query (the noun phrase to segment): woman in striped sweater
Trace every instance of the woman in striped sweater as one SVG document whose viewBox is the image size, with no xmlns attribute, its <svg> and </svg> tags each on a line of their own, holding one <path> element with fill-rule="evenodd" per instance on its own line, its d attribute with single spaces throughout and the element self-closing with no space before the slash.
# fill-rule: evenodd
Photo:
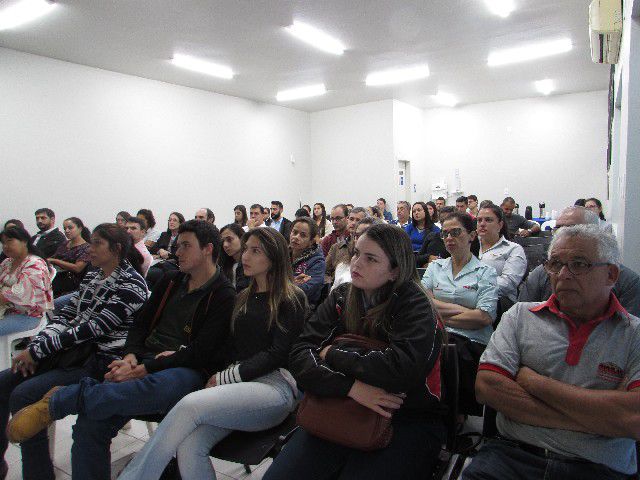
<svg viewBox="0 0 640 480">
<path fill-rule="evenodd" d="M 146 284 L 140 273 L 142 258 L 126 231 L 115 224 L 103 224 L 96 227 L 91 237 L 90 256 L 92 265 L 97 268 L 86 275 L 79 288 L 72 296 L 70 301 L 30 343 L 27 348 L 13 359 L 12 368 L 0 373 L 0 459 L 4 456 L 7 446 L 5 429 L 9 414 L 35 402 L 54 386 L 74 384 L 84 377 L 89 376 L 102 379 L 110 363 L 119 356 L 134 317 L 147 299 Z M 42 480 L 55 479 L 45 430 L 22 444 L 23 478 Z M 6 469 L 6 462 L 2 459 L 0 463 L 0 479 Z M 83 346 L 90 344 L 91 348 Z"/>
</svg>

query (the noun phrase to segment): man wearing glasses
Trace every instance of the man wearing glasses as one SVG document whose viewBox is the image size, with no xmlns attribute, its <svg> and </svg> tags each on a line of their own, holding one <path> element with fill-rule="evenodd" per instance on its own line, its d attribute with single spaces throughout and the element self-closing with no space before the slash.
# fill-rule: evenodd
<svg viewBox="0 0 640 480">
<path fill-rule="evenodd" d="M 623 307 L 634 316 L 640 316 L 640 277 L 635 272 L 620 264 L 620 273 L 617 281 L 613 288 L 613 292 Z M 546 301 L 552 294 L 550 277 L 542 264 L 533 270 L 522 285 L 517 300 L 521 302 L 531 302 Z M 557 219 L 553 234 L 563 227 L 581 224 L 598 225 L 599 221 L 597 215 L 583 207 L 577 206 L 572 206 L 563 210 Z"/>
<path fill-rule="evenodd" d="M 476 384 L 476 394 L 479 401 L 497 410 L 498 437 L 487 442 L 463 474 L 463 479 L 474 480 L 546 479 L 551 480 L 579 479 L 584 480 L 626 479 L 637 470 L 635 442 L 640 436 L 640 321 L 621 306 L 612 290 L 619 274 L 620 253 L 615 237 L 593 224 L 562 227 L 553 238 L 545 267 L 551 279 L 553 295 L 544 303 L 518 303 L 505 314 L 481 358 Z"/>
<path fill-rule="evenodd" d="M 331 222 L 334 229 L 329 235 L 325 236 L 321 242 L 321 246 L 325 257 L 327 256 L 332 245 L 339 241 L 343 241 L 348 234 L 347 227 L 348 210 L 346 205 L 342 204 L 338 204 L 331 210 Z"/>
</svg>

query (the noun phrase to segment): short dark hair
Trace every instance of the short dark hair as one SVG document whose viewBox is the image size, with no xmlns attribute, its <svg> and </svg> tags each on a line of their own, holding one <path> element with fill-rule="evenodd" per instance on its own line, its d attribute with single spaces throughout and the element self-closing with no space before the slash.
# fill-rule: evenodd
<svg viewBox="0 0 640 480">
<path fill-rule="evenodd" d="M 209 221 L 210 220 L 213 224 L 215 221 L 215 216 L 214 212 L 210 209 L 209 208 L 205 208 L 207 220 Z"/>
<path fill-rule="evenodd" d="M 194 233 L 198 241 L 200 248 L 204 248 L 207 244 L 213 244 L 212 255 L 212 260 L 214 264 L 217 263 L 222 243 L 220 233 L 217 227 L 205 221 L 199 220 L 188 220 L 181 224 L 178 230 L 178 234 L 189 232 Z"/>
<path fill-rule="evenodd" d="M 451 214 L 443 221 L 442 225 L 446 222 L 451 220 L 455 220 L 459 222 L 468 233 L 475 231 L 474 221 L 470 215 L 457 211 L 456 211 Z"/>
<path fill-rule="evenodd" d="M 305 217 L 309 217 L 309 214 L 306 209 L 302 208 L 299 208 L 295 213 L 295 217 L 298 218 Z"/>
<path fill-rule="evenodd" d="M 154 216 L 151 210 L 149 209 L 140 209 L 137 213 L 137 215 L 141 215 L 145 218 L 148 228 L 152 228 L 155 227 L 156 223 Z"/>
<path fill-rule="evenodd" d="M 277 200 L 272 200 L 271 203 L 271 205 L 275 205 L 279 207 L 279 209 L 283 209 L 283 203 Z"/>
<path fill-rule="evenodd" d="M 439 214 L 439 221 L 442 223 L 450 215 L 456 212 L 457 212 L 456 208 L 452 206 L 443 206 L 440 211 Z"/>
<path fill-rule="evenodd" d="M 126 218 L 126 223 L 134 223 L 138 225 L 139 225 L 140 229 L 143 230 L 147 230 L 147 225 L 145 220 L 137 217 L 131 216 L 127 219 Z"/>
<path fill-rule="evenodd" d="M 435 200 L 441 200 L 445 202 L 446 204 L 446 199 L 443 197 L 441 196 L 439 197 Z"/>
<path fill-rule="evenodd" d="M 13 225 L 24 229 L 24 225 L 23 222 L 17 219 L 8 219 L 4 224 L 4 228 L 6 229 L 8 225 Z"/>
<path fill-rule="evenodd" d="M 387 202 L 386 201 L 384 198 L 381 197 L 377 199 L 377 201 L 381 201 L 386 205 Z"/>
<path fill-rule="evenodd" d="M 504 198 L 501 204 L 502 205 L 506 204 L 507 203 L 511 203 L 516 204 L 515 198 L 508 196 Z"/>
<path fill-rule="evenodd" d="M 467 197 L 468 200 L 472 200 L 477 202 L 478 200 L 477 196 L 473 194 L 471 194 L 467 196 Z"/>
<path fill-rule="evenodd" d="M 345 216 L 346 218 L 349 214 L 349 210 L 345 204 L 337 204 L 331 209 L 342 209 Z"/>
<path fill-rule="evenodd" d="M 456 199 L 456 203 L 463 203 L 468 204 L 468 197 L 465 196 L 461 196 Z"/>
<path fill-rule="evenodd" d="M 260 209 L 261 212 L 263 212 L 263 208 L 262 205 L 256 203 L 250 206 L 250 210 L 256 209 Z"/>
<path fill-rule="evenodd" d="M 46 208 L 40 208 L 35 211 L 34 215 L 45 214 L 50 218 L 55 218 L 55 214 L 52 209 Z"/>
<path fill-rule="evenodd" d="M 585 207 L 586 203 L 586 199 L 584 198 L 579 198 L 574 202 L 574 206 L 578 206 Z"/>
</svg>

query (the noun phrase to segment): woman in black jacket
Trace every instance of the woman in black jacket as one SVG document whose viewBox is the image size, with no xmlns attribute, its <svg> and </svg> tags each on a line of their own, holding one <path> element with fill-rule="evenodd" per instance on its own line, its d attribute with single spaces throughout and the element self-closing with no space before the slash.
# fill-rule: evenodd
<svg viewBox="0 0 640 480">
<path fill-rule="evenodd" d="M 169 412 L 147 444 L 121 474 L 120 480 L 150 480 L 160 478 L 168 462 L 177 455 L 181 477 L 187 479 L 216 479 L 209 455 L 210 449 L 234 430 L 253 431 L 268 429 L 281 423 L 296 406 L 299 394 L 295 381 L 286 369 L 289 350 L 301 331 L 308 308 L 304 293 L 294 284 L 291 264 L 288 258 L 288 245 L 280 233 L 270 228 L 259 228 L 248 232 L 243 241 L 242 261 L 245 273 L 251 280 L 249 287 L 238 294 L 231 322 L 232 335 L 231 340 L 232 362 L 227 368 L 212 375 L 205 389 L 187 395 Z"/>
<path fill-rule="evenodd" d="M 245 232 L 241 226 L 236 223 L 225 225 L 220 231 L 222 242 L 222 248 L 218 263 L 224 274 L 232 284 L 238 293 L 248 287 L 250 279 L 244 275 L 242 261 L 241 262 L 242 252 L 242 238 Z"/>
<path fill-rule="evenodd" d="M 152 290 L 155 285 L 158 281 L 165 273 L 178 270 L 178 261 L 176 255 L 177 247 L 178 229 L 185 221 L 184 216 L 178 212 L 172 212 L 169 217 L 167 230 L 161 234 L 158 240 L 150 250 L 154 260 L 146 275 L 146 281 L 149 289 Z"/>
<path fill-rule="evenodd" d="M 302 391 L 325 397 L 349 397 L 384 417 L 393 416 L 393 436 L 387 448 L 366 452 L 357 450 L 315 437 L 300 427 L 263 477 L 267 480 L 300 478 L 381 479 L 428 478 L 445 434 L 440 396 L 440 355 L 443 336 L 443 329 L 417 276 L 411 242 L 405 232 L 392 225 L 373 225 L 357 241 L 351 264 L 352 282 L 343 284 L 332 292 L 308 323 L 290 355 L 290 369 Z M 368 352 L 342 345 L 332 345 L 333 339 L 345 333 L 360 334 L 389 344 L 385 350 Z"/>
</svg>

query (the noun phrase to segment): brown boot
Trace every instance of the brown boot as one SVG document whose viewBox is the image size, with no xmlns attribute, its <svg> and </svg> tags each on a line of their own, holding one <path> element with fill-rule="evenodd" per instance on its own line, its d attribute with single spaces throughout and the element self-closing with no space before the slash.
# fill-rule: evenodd
<svg viewBox="0 0 640 480">
<path fill-rule="evenodd" d="M 6 434 L 9 441 L 16 444 L 21 443 L 31 438 L 54 422 L 49 413 L 49 399 L 61 387 L 57 386 L 49 390 L 40 400 L 33 404 L 23 408 L 13 415 L 6 428 Z"/>
</svg>

